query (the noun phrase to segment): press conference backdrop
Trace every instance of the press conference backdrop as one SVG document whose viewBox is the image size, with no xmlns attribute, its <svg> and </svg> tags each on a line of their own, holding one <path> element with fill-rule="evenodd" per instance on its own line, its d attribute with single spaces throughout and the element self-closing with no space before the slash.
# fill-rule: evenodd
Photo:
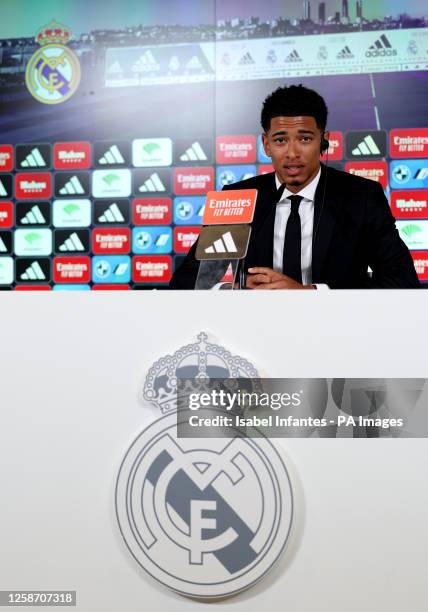
<svg viewBox="0 0 428 612">
<path fill-rule="evenodd" d="M 330 150 L 324 160 L 331 165 L 380 182 L 387 194 L 400 234 L 411 251 L 420 280 L 428 282 L 428 11 L 416 0 L 368 3 L 363 1 L 287 2 L 272 0 L 241 2 L 237 0 L 138 2 L 35 2 L 28 0 L 2 0 L 0 24 L 0 288 L 5 289 L 72 290 L 165 288 L 174 269 L 199 235 L 206 191 L 271 170 L 270 161 L 261 148 L 259 116 L 262 101 L 275 87 L 300 82 L 321 92 L 329 107 Z"/>
</svg>

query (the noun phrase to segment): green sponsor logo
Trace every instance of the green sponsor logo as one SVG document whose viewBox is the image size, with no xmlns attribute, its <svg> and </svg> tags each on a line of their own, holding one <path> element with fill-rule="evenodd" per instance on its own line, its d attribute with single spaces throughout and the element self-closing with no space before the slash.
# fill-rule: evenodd
<svg viewBox="0 0 428 612">
<path fill-rule="evenodd" d="M 148 143 L 142 147 L 144 151 L 149 157 L 152 157 L 158 152 L 161 150 L 161 147 L 157 144 L 153 142 L 152 143 Z"/>
<path fill-rule="evenodd" d="M 110 173 L 104 177 L 103 178 L 102 180 L 110 187 L 112 184 L 120 180 L 120 178 L 117 174 L 111 173 Z"/>
<path fill-rule="evenodd" d="M 420 227 L 418 225 L 414 224 L 409 224 L 401 228 L 402 233 L 406 235 L 410 239 L 414 234 L 422 231 Z"/>
<path fill-rule="evenodd" d="M 80 208 L 78 205 L 74 204 L 67 204 L 63 209 L 66 214 L 71 216 L 72 215 L 80 210 Z"/>
<path fill-rule="evenodd" d="M 29 245 L 33 245 L 33 243 L 39 240 L 41 240 L 41 235 L 35 232 L 32 232 L 28 234 L 23 238 L 28 242 Z"/>
</svg>

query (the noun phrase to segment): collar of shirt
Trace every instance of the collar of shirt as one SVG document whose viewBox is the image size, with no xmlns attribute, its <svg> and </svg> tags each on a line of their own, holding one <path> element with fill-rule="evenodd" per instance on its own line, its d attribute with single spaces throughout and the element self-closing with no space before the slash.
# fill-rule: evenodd
<svg viewBox="0 0 428 612">
<path fill-rule="evenodd" d="M 304 198 L 304 200 L 310 201 L 314 201 L 316 189 L 318 185 L 320 179 L 321 171 L 321 166 L 317 174 L 307 186 L 297 193 L 292 192 L 285 188 L 279 202 L 283 202 L 286 198 L 287 199 L 292 195 L 298 195 Z M 277 189 L 279 189 L 282 184 L 275 173 L 275 180 Z"/>
</svg>

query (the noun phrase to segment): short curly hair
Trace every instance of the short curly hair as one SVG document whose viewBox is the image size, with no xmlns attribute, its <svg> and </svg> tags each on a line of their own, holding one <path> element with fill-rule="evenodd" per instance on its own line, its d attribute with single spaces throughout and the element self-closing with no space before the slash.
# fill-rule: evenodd
<svg viewBox="0 0 428 612">
<path fill-rule="evenodd" d="M 264 101 L 261 114 L 261 124 L 265 133 L 270 129 L 271 118 L 281 116 L 287 117 L 304 116 L 309 116 L 314 117 L 317 125 L 323 132 L 326 128 L 328 111 L 325 101 L 317 92 L 300 84 L 282 87 L 278 88 L 267 97 Z"/>
</svg>

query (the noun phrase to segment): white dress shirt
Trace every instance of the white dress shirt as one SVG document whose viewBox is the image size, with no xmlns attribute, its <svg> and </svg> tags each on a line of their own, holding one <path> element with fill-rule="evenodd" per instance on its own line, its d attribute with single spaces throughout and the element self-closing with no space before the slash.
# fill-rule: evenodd
<svg viewBox="0 0 428 612">
<path fill-rule="evenodd" d="M 312 243 L 314 212 L 314 202 L 316 189 L 320 179 L 321 167 L 317 174 L 309 184 L 297 193 L 294 193 L 285 188 L 280 200 L 276 206 L 274 233 L 273 264 L 274 270 L 282 273 L 283 267 L 283 257 L 284 241 L 287 222 L 291 212 L 291 205 L 290 196 L 294 195 L 298 195 L 303 198 L 299 206 L 299 214 L 301 222 L 301 254 L 302 284 L 307 285 L 312 283 Z M 275 174 L 276 188 L 280 188 L 281 182 Z M 316 286 L 321 288 L 321 284 Z"/>
</svg>

